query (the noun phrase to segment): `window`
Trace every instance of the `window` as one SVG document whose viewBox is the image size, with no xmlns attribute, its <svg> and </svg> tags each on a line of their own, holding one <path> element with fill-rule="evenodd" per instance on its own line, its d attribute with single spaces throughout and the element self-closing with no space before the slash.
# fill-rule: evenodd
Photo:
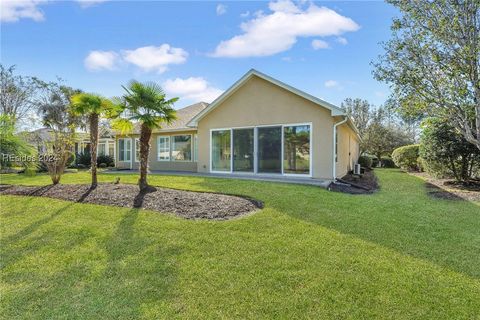
<svg viewBox="0 0 480 320">
<path fill-rule="evenodd" d="M 98 146 L 98 155 L 104 155 L 106 154 L 106 150 L 105 143 L 99 143 Z"/>
<path fill-rule="evenodd" d="M 289 174 L 309 174 L 310 170 L 310 125 L 297 125 L 295 126 L 284 126 L 284 164 L 283 162 L 284 173 Z"/>
<path fill-rule="evenodd" d="M 218 130 L 212 131 L 211 140 L 211 155 L 212 157 L 211 161 L 212 171 L 225 171 L 229 172 L 231 169 L 231 130 Z"/>
<path fill-rule="evenodd" d="M 118 140 L 119 148 L 119 161 L 124 161 L 126 162 L 131 161 L 131 139 L 129 138 L 123 138 Z"/>
<path fill-rule="evenodd" d="M 115 155 L 115 146 L 114 142 L 109 142 L 108 145 L 108 155 L 113 156 Z"/>
<path fill-rule="evenodd" d="M 254 131 L 253 127 L 248 129 L 232 129 L 233 137 L 233 171 L 240 172 L 254 172 Z"/>
<path fill-rule="evenodd" d="M 170 137 L 168 136 L 159 136 L 157 140 L 157 160 L 162 161 L 169 161 L 170 159 Z"/>
<path fill-rule="evenodd" d="M 135 162 L 139 162 L 140 158 L 140 141 L 137 137 L 135 140 Z"/>
<path fill-rule="evenodd" d="M 192 161 L 192 135 L 179 135 L 177 136 L 172 136 L 171 150 L 171 154 L 172 160 L 177 161 Z"/>
</svg>

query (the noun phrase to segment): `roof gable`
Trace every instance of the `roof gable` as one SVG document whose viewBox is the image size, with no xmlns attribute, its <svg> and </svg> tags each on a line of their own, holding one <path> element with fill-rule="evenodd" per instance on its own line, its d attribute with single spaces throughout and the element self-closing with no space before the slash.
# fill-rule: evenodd
<svg viewBox="0 0 480 320">
<path fill-rule="evenodd" d="M 321 107 L 325 108 L 331 111 L 331 116 L 336 116 L 345 115 L 345 113 L 339 108 L 323 100 L 295 88 L 260 72 L 254 69 L 252 69 L 248 72 L 221 95 L 216 99 L 207 107 L 201 111 L 188 122 L 186 126 L 196 127 L 199 121 L 206 115 L 213 110 L 224 101 L 233 94 L 249 80 L 254 76 L 258 77 L 273 84 L 314 103 Z"/>
</svg>

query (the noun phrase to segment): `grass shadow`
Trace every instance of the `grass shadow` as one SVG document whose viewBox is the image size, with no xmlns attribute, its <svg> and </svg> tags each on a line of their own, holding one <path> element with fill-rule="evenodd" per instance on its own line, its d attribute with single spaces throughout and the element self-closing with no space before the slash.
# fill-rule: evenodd
<svg viewBox="0 0 480 320">
<path fill-rule="evenodd" d="M 466 201 L 465 199 L 449 191 L 429 182 L 425 182 L 425 185 L 426 191 L 429 196 L 433 198 L 449 200 L 462 201 Z"/>
</svg>

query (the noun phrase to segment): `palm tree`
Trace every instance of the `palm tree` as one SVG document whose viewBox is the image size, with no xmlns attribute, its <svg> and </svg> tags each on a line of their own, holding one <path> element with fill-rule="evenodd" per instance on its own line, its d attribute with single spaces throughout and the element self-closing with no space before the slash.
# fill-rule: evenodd
<svg viewBox="0 0 480 320">
<path fill-rule="evenodd" d="M 179 98 L 166 99 L 166 95 L 161 87 L 157 84 L 153 82 L 140 83 L 134 80 L 129 83 L 127 87 L 122 86 L 126 92 L 122 97 L 123 107 L 128 118 L 118 119 L 113 126 L 124 131 L 132 130 L 132 121 L 138 121 L 140 124 L 140 173 L 139 186 L 141 191 L 145 190 L 149 187 L 147 182 L 148 160 L 152 130 L 161 127 L 162 123 L 170 123 L 176 119 L 176 112 L 173 108 L 174 104 Z"/>
<path fill-rule="evenodd" d="M 88 117 L 88 121 L 90 134 L 91 151 L 90 149 L 91 157 L 91 173 L 92 179 L 91 184 L 91 188 L 95 188 L 97 185 L 97 151 L 99 135 L 98 133 L 99 121 L 99 117 L 104 116 L 111 117 L 117 114 L 115 104 L 111 101 L 98 95 L 87 93 L 80 93 L 72 96 L 70 110 L 74 115 L 84 115 Z"/>
</svg>

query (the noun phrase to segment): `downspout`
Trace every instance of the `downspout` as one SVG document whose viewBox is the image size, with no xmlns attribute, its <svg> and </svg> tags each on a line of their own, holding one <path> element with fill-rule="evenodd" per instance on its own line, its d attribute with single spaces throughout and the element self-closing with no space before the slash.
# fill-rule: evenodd
<svg viewBox="0 0 480 320">
<path fill-rule="evenodd" d="M 335 123 L 334 122 L 333 131 L 333 153 L 332 151 L 333 157 L 333 181 L 337 180 L 336 179 L 336 155 L 337 157 L 336 150 L 335 151 L 337 142 L 336 139 L 337 127 L 347 122 L 348 121 L 348 117 L 346 116 L 344 116 L 345 118 L 339 122 Z"/>
</svg>

